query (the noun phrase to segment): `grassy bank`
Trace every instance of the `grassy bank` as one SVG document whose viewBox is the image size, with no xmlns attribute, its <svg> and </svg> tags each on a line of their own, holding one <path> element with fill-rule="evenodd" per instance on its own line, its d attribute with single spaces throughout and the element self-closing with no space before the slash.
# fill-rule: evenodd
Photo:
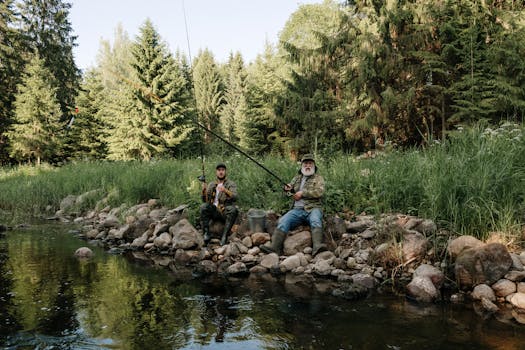
<svg viewBox="0 0 525 350">
<path fill-rule="evenodd" d="M 481 238 L 491 231 L 502 231 L 519 236 L 525 208 L 525 143 L 522 126 L 504 125 L 496 130 L 478 128 L 458 131 L 452 134 L 446 142 L 434 144 L 427 148 L 385 153 L 372 158 L 359 159 L 352 156 L 337 156 L 331 159 L 319 159 L 318 165 L 327 182 L 326 209 L 328 213 L 348 211 L 376 214 L 395 211 L 431 218 L 454 232 L 473 234 Z M 167 206 L 189 205 L 194 215 L 200 202 L 200 185 L 197 178 L 201 171 L 201 160 L 163 160 L 148 163 L 134 162 L 79 162 L 56 168 L 45 166 L 39 168 L 31 167 L 3 168 L 0 172 L 0 209 L 13 215 L 16 220 L 41 213 L 47 205 L 56 210 L 61 199 L 70 194 L 81 194 L 94 189 L 101 189 L 85 206 L 91 206 L 109 194 L 109 203 L 115 207 L 123 203 L 130 205 L 143 202 L 150 198 L 158 198 Z M 240 190 L 239 206 L 245 210 L 251 207 L 284 211 L 290 202 L 281 192 L 279 182 L 250 161 L 240 156 L 226 158 L 232 180 L 236 181 Z M 287 182 L 297 170 L 297 164 L 277 158 L 265 158 L 260 161 Z M 206 159 L 206 172 L 208 180 L 213 177 L 215 164 L 219 159 Z"/>
</svg>

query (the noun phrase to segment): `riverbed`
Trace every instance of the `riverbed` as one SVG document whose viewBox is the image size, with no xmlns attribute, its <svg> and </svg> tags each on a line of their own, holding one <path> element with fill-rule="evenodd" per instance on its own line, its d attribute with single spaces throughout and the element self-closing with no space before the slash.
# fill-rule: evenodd
<svg viewBox="0 0 525 350">
<path fill-rule="evenodd" d="M 70 232 L 68 226 L 44 224 L 7 232 L 7 236 L 0 239 L 0 348 L 6 349 L 300 349 L 525 349 L 525 326 L 479 313 L 470 303 L 454 304 L 446 302 L 428 305 L 415 304 L 385 287 L 360 300 L 347 300 L 332 296 L 324 290 L 322 283 L 300 288 L 284 283 L 282 279 L 266 276 L 232 279 L 218 277 L 202 279 L 186 274 L 176 274 L 164 268 L 156 268 L 127 256 L 110 254 L 101 248 L 93 247 L 94 257 L 86 261 L 72 256 L 76 249 L 87 244 Z"/>
</svg>

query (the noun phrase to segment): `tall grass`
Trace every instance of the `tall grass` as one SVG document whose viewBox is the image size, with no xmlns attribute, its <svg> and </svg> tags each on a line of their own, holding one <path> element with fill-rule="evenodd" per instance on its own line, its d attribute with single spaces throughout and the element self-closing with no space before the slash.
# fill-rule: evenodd
<svg viewBox="0 0 525 350">
<path fill-rule="evenodd" d="M 318 166 L 326 181 L 325 212 L 330 213 L 348 211 L 376 214 L 387 212 L 400 212 L 434 219 L 442 226 L 457 233 L 472 234 L 482 238 L 490 231 L 519 232 L 523 220 L 525 193 L 525 141 L 522 127 L 508 124 L 494 130 L 480 127 L 452 132 L 446 141 L 426 148 L 392 152 L 364 160 L 353 156 L 335 156 L 330 159 L 318 159 Z M 42 213 L 47 205 L 57 210 L 61 199 L 70 194 L 78 195 L 96 189 L 100 190 L 85 206 L 94 206 L 95 202 L 106 196 L 111 206 L 137 204 L 156 197 L 165 205 L 173 207 L 183 204 L 189 204 L 192 216 L 197 213 L 200 202 L 200 184 L 196 178 L 201 172 L 200 159 L 188 160 L 162 160 L 151 162 L 87 162 L 71 163 L 58 168 L 48 166 L 5 168 L 0 169 L 0 210 L 10 213 L 17 220 Z M 219 160 L 227 163 L 230 178 L 237 182 L 239 190 L 239 205 L 244 211 L 252 207 L 270 209 L 281 212 L 288 208 L 290 200 L 282 194 L 281 182 L 239 154 L 222 159 L 216 157 L 205 160 L 207 180 L 214 179 L 215 165 Z M 259 161 L 286 183 L 296 174 L 299 164 L 273 157 L 267 157 Z"/>
</svg>

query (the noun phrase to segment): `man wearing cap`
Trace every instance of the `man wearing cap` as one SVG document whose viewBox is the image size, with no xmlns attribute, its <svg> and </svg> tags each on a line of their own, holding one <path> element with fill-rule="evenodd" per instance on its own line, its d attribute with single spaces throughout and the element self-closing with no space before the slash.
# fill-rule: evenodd
<svg viewBox="0 0 525 350">
<path fill-rule="evenodd" d="M 226 178 L 226 166 L 223 162 L 216 165 L 216 180 L 212 182 L 207 186 L 204 182 L 202 192 L 202 199 L 205 203 L 200 206 L 200 213 L 203 231 L 204 241 L 206 245 L 211 239 L 209 231 L 209 225 L 211 220 L 221 220 L 225 222 L 223 233 L 221 239 L 221 245 L 225 244 L 229 233 L 236 220 L 239 211 L 235 205 L 235 201 L 237 197 L 237 187 L 234 182 Z"/>
<path fill-rule="evenodd" d="M 298 174 L 293 178 L 291 182 L 284 187 L 285 191 L 293 193 L 293 199 L 292 208 L 283 216 L 279 220 L 278 225 L 272 236 L 271 242 L 270 246 L 261 246 L 260 249 L 267 253 L 274 252 L 280 255 L 282 250 L 283 243 L 288 232 L 301 224 L 309 224 L 311 230 L 313 247 L 312 255 L 316 255 L 318 252 L 326 250 L 326 246 L 322 242 L 323 233 L 322 226 L 322 198 L 325 188 L 324 180 L 322 176 L 317 173 L 317 169 L 314 158 L 312 154 L 305 154 L 301 160 L 301 168 Z"/>
</svg>

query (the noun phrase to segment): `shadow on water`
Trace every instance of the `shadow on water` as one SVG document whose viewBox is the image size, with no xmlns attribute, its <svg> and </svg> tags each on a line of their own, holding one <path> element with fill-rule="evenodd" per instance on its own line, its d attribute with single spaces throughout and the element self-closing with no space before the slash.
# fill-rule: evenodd
<svg viewBox="0 0 525 350">
<path fill-rule="evenodd" d="M 322 282 L 309 286 L 287 283 L 268 275 L 228 280 L 220 278 L 193 279 L 180 277 L 164 269 L 156 269 L 121 256 L 114 256 L 92 246 L 95 256 L 89 260 L 77 260 L 72 253 L 85 243 L 58 226 L 45 225 L 22 231 L 12 231 L 0 241 L 0 346 L 5 349 L 422 349 L 525 349 L 525 327 L 511 322 L 498 321 L 493 317 L 485 319 L 465 305 L 441 304 L 424 306 L 412 304 L 391 294 L 375 294 L 364 300 L 351 301 L 333 297 L 324 292 Z"/>
</svg>

